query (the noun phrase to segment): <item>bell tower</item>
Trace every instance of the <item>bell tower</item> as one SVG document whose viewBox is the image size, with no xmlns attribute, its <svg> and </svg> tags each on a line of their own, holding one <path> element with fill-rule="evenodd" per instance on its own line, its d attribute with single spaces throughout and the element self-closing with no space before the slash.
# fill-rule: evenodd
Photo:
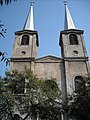
<svg viewBox="0 0 90 120">
<path fill-rule="evenodd" d="M 88 58 L 86 48 L 85 46 L 83 34 L 84 32 L 85 31 L 76 29 L 72 18 L 69 11 L 67 4 L 66 2 L 65 4 L 65 19 L 64 30 L 60 32 L 60 40 L 59 44 L 61 47 L 61 54 L 63 62 L 62 61 L 63 67 L 62 65 L 63 71 L 61 74 L 62 77 L 61 82 L 61 84 L 62 92 L 64 99 L 67 94 L 71 94 L 77 87 L 77 82 L 80 82 L 78 81 L 84 78 L 82 77 L 88 75 Z"/>
<path fill-rule="evenodd" d="M 15 32 L 15 40 L 13 48 L 12 56 L 11 61 L 11 65 L 10 63 L 11 70 L 15 70 L 15 69 L 19 71 L 21 71 L 25 70 L 25 68 L 32 70 L 34 70 L 34 61 L 37 57 L 37 48 L 39 45 L 38 39 L 38 35 L 37 31 L 34 30 L 34 24 L 33 9 L 33 3 L 31 3 L 30 11 L 29 12 L 23 28 L 23 30 Z M 32 64 L 33 62 L 33 66 L 32 68 Z"/>
</svg>

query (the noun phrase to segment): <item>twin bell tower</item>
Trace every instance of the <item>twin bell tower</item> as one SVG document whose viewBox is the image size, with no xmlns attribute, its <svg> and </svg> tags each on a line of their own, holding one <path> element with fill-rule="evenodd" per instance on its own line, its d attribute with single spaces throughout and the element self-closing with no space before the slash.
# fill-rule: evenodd
<svg viewBox="0 0 90 120">
<path fill-rule="evenodd" d="M 37 58 L 37 50 L 39 46 L 38 33 L 34 28 L 34 14 L 33 9 L 34 7 L 32 2 L 31 5 L 30 10 L 29 12 L 24 25 L 23 30 L 15 32 L 15 39 L 14 44 L 11 61 L 10 65 L 11 71 L 14 70 L 18 70 L 19 72 L 24 71 L 27 69 L 31 70 L 38 78 L 44 80 L 48 80 L 52 78 L 55 78 L 55 82 L 57 82 L 62 92 L 62 94 L 64 97 L 68 94 L 70 94 L 74 91 L 73 90 L 77 89 L 77 85 L 78 81 L 83 80 L 83 76 L 89 75 L 88 74 L 88 58 L 83 35 L 84 31 L 82 30 L 76 29 L 72 18 L 66 2 L 65 3 L 65 19 L 64 30 L 60 32 L 59 45 L 60 45 L 61 53 L 61 57 L 60 57 L 49 55 L 43 57 Z"/>
</svg>

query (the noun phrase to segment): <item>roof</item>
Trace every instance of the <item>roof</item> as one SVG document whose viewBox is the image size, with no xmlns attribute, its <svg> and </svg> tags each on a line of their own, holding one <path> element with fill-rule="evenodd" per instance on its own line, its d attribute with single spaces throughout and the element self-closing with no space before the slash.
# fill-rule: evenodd
<svg viewBox="0 0 90 120">
<path fill-rule="evenodd" d="M 31 2 L 31 6 L 28 14 L 24 25 L 23 30 L 33 30 L 34 32 L 34 20 L 33 7 L 33 2 Z"/>
<path fill-rule="evenodd" d="M 76 29 L 72 18 L 70 12 L 66 3 L 65 1 L 65 15 L 64 26 L 64 30 L 71 29 Z"/>
<path fill-rule="evenodd" d="M 42 63 L 40 62 L 45 63 L 60 63 L 62 60 L 62 58 L 50 55 L 46 55 L 48 56 L 41 57 L 36 59 L 35 62 L 39 62 Z"/>
</svg>

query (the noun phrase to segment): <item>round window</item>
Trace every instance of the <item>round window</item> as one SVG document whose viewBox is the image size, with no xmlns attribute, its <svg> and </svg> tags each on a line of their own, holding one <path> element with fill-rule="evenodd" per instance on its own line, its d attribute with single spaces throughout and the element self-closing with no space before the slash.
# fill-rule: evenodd
<svg viewBox="0 0 90 120">
<path fill-rule="evenodd" d="M 21 54 L 24 55 L 27 53 L 24 51 L 22 51 Z"/>
<path fill-rule="evenodd" d="M 73 53 L 76 57 L 78 55 L 78 51 L 74 50 Z"/>
</svg>

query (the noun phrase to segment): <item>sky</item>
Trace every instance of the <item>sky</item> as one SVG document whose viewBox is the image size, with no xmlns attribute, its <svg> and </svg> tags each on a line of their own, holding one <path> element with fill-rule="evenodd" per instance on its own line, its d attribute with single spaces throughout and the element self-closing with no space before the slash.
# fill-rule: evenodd
<svg viewBox="0 0 90 120">
<path fill-rule="evenodd" d="M 61 53 L 59 43 L 59 39 L 60 31 L 64 30 L 64 23 L 65 11 L 65 7 L 63 1 L 64 0 L 33 0 L 34 2 L 34 21 L 35 31 L 39 32 L 38 33 L 39 38 L 38 57 L 40 57 L 48 55 L 53 55 L 59 57 L 61 57 Z M 3 52 L 7 52 L 7 57 L 10 58 L 12 57 L 12 52 L 15 36 L 15 32 L 23 29 L 24 24 L 29 10 L 30 8 L 30 4 L 31 0 L 17 0 L 17 2 L 12 2 L 11 4 L 7 5 L 0 6 L 0 19 L 2 24 L 4 24 L 4 28 L 8 29 L 5 35 L 5 38 L 1 37 L 0 38 L 0 50 Z M 88 55 L 90 59 L 90 0 L 67 0 L 69 9 L 74 22 L 76 28 L 80 30 L 84 30 L 84 38 Z M 9 69 L 9 67 L 10 66 L 6 67 L 4 62 L 0 62 L 0 76 L 4 76 L 5 72 L 5 71 Z"/>
</svg>

